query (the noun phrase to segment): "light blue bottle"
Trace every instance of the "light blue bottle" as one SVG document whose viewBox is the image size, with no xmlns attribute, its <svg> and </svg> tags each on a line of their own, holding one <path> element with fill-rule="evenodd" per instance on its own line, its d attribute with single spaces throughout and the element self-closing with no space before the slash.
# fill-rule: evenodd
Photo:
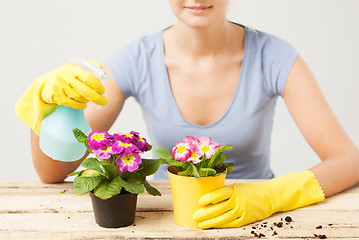
<svg viewBox="0 0 359 240">
<path fill-rule="evenodd" d="M 43 153 L 56 160 L 67 162 L 75 161 L 83 157 L 86 151 L 86 147 L 83 143 L 79 143 L 74 136 L 72 131 L 74 128 L 78 128 L 87 135 L 91 132 L 91 128 L 85 118 L 83 109 L 75 109 L 68 107 L 59 105 L 57 109 L 42 120 L 41 124 L 40 139 L 39 146 Z"/>
<path fill-rule="evenodd" d="M 86 147 L 83 143 L 79 143 L 74 136 L 72 131 L 74 128 L 78 128 L 87 135 L 92 131 L 91 128 L 85 118 L 83 109 L 72 109 L 74 108 L 59 105 L 56 110 L 44 118 L 41 123 L 40 138 L 39 146 L 43 153 L 44 153 L 53 159 L 65 162 L 69 162 L 78 160 L 83 157 L 86 151 Z M 75 58 L 71 58 L 70 62 L 90 72 L 101 81 L 105 80 L 107 77 L 107 73 L 92 63 L 83 59 Z"/>
</svg>

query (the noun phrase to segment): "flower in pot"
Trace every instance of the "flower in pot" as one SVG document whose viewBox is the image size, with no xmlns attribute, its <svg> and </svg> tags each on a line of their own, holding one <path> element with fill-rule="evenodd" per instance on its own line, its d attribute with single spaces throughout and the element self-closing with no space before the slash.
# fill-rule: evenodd
<svg viewBox="0 0 359 240">
<path fill-rule="evenodd" d="M 137 132 L 110 134 L 104 131 L 93 131 L 87 137 L 80 129 L 72 129 L 77 141 L 86 145 L 88 151 L 96 156 L 85 159 L 81 165 L 85 169 L 80 171 L 74 172 L 68 176 L 76 176 L 73 183 L 74 189 L 77 194 L 82 194 L 89 193 L 91 198 L 96 221 L 100 226 L 111 228 L 128 226 L 134 223 L 137 199 L 137 195 L 145 190 L 150 194 L 156 196 L 161 196 L 160 192 L 149 184 L 145 177 L 155 173 L 161 164 L 161 160 L 149 159 L 141 158 L 140 154 L 152 149 L 151 145 Z"/>
<path fill-rule="evenodd" d="M 192 216 L 200 207 L 198 203 L 199 198 L 205 194 L 220 188 L 224 186 L 225 177 L 227 172 L 230 173 L 233 168 L 233 164 L 224 162 L 226 158 L 223 150 L 232 150 L 234 147 L 221 145 L 212 141 L 211 137 L 199 137 L 187 136 L 185 139 L 177 143 L 173 148 L 171 153 L 164 148 L 160 148 L 155 151 L 156 155 L 158 156 L 169 165 L 168 169 L 168 173 L 171 190 L 175 221 L 177 225 L 192 228 L 198 228 L 197 223 L 193 220 Z"/>
</svg>

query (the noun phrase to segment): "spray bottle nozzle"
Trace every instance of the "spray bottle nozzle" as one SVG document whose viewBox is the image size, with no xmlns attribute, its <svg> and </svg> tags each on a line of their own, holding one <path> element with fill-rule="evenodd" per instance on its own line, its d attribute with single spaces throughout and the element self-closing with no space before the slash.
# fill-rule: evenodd
<svg viewBox="0 0 359 240">
<path fill-rule="evenodd" d="M 107 73 L 102 69 L 90 61 L 80 58 L 71 58 L 70 61 L 70 63 L 74 64 L 79 67 L 80 67 L 85 70 L 90 72 L 97 78 L 101 81 L 104 80 L 108 77 Z"/>
</svg>

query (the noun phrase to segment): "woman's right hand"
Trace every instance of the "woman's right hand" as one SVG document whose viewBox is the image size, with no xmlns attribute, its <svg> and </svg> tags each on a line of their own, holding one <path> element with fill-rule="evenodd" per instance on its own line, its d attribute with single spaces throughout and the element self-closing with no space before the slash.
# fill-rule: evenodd
<svg viewBox="0 0 359 240">
<path fill-rule="evenodd" d="M 125 99 L 114 78 L 109 67 L 105 64 L 104 69 L 108 76 L 108 77 L 103 83 L 104 88 L 106 89 L 106 93 L 104 95 L 108 101 L 107 105 L 98 110 L 93 104 L 89 104 L 85 110 L 86 119 L 91 127 L 93 131 L 98 130 L 108 131 L 122 109 Z M 72 162 L 63 162 L 54 160 L 43 153 L 39 146 L 39 136 L 33 131 L 31 131 L 31 145 L 32 159 L 37 173 L 40 179 L 44 183 L 52 183 L 61 182 L 72 172 L 76 170 L 76 169 L 86 157 L 86 155 L 80 160 Z M 48 104 L 41 100 L 44 104 L 57 106 L 57 104 Z M 29 104 L 32 108 L 36 103 Z"/>
<path fill-rule="evenodd" d="M 107 103 L 107 99 L 101 94 L 104 94 L 105 90 L 99 79 L 89 72 L 71 63 L 68 63 L 36 79 L 33 83 L 20 98 L 15 107 L 17 113 L 21 120 L 24 121 L 38 136 L 40 133 L 40 128 L 42 119 L 55 110 L 58 104 L 78 109 L 82 109 L 86 108 L 88 102 L 91 101 L 99 105 L 104 105 Z M 96 65 L 101 66 L 99 63 L 93 61 Z"/>
<path fill-rule="evenodd" d="M 107 103 L 107 99 L 101 94 L 104 94 L 105 90 L 103 86 L 97 78 L 89 72 L 71 63 L 68 63 L 59 68 L 52 71 L 39 78 L 37 81 L 43 82 L 43 87 L 40 91 L 41 97 L 44 102 L 51 104 L 53 103 L 79 109 L 85 109 L 89 100 L 99 105 L 104 105 Z"/>
</svg>

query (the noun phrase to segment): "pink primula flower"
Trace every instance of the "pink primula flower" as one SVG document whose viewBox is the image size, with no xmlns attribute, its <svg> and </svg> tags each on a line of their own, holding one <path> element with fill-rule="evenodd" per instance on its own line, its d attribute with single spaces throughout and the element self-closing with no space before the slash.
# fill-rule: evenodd
<svg viewBox="0 0 359 240">
<path fill-rule="evenodd" d="M 196 164 L 201 162 L 204 155 L 207 159 L 211 158 L 216 151 L 221 145 L 214 142 L 212 140 L 210 137 L 203 137 L 185 136 L 187 138 L 176 144 L 172 151 L 173 156 L 176 161 L 189 162 Z"/>
<path fill-rule="evenodd" d="M 127 171 L 132 172 L 138 169 L 138 167 L 141 163 L 142 161 L 140 155 L 137 153 L 139 152 L 130 152 L 132 153 L 125 154 L 121 154 L 116 160 L 117 165 L 119 165 L 121 173 Z"/>
<path fill-rule="evenodd" d="M 209 137 L 200 137 L 198 138 L 199 142 L 197 144 L 196 150 L 196 154 L 197 154 L 201 157 L 205 155 L 206 159 L 211 158 L 216 151 L 221 145 L 212 141 L 213 140 Z"/>
<path fill-rule="evenodd" d="M 106 132 L 102 131 L 94 131 L 89 134 L 87 142 L 88 147 L 92 150 L 103 150 L 109 148 L 107 147 L 112 145 L 113 137 L 112 135 Z"/>
<path fill-rule="evenodd" d="M 191 162 L 195 164 L 200 163 L 202 159 L 199 155 L 196 154 L 196 151 L 191 151 L 191 155 L 190 158 L 187 159 L 187 162 Z"/>
<path fill-rule="evenodd" d="M 178 161 L 185 162 L 190 158 L 192 154 L 192 150 L 194 147 L 194 146 L 191 141 L 189 141 L 185 139 L 185 140 L 179 142 L 173 147 L 172 151 L 172 155 L 173 155 L 175 160 Z"/>
</svg>

